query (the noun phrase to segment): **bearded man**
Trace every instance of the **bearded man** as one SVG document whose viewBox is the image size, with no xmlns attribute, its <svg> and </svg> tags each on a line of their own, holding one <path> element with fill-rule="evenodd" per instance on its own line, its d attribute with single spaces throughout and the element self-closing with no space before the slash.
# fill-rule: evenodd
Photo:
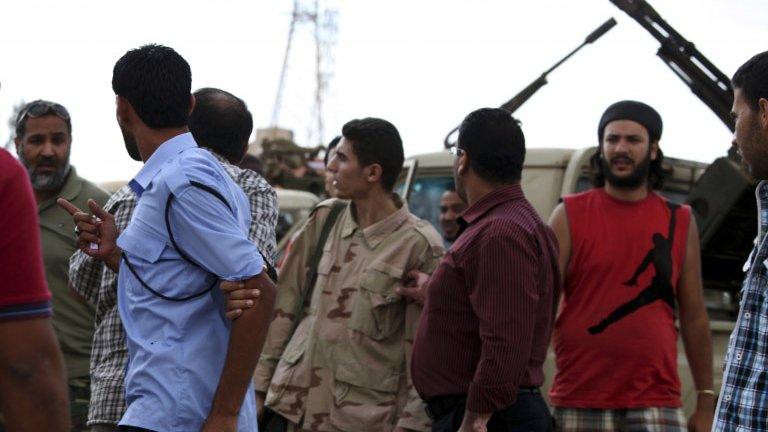
<svg viewBox="0 0 768 432">
<path fill-rule="evenodd" d="M 666 173 L 662 167 L 663 155 L 659 146 L 662 129 L 662 118 L 653 108 L 641 102 L 621 101 L 610 106 L 602 116 L 598 127 L 599 149 L 591 161 L 596 189 L 566 197 L 553 213 L 550 223 L 558 239 L 564 292 L 553 336 L 557 372 L 550 394 L 559 431 L 604 430 L 710 431 L 715 401 L 712 373 L 711 339 L 702 291 L 698 229 L 689 207 L 669 201 L 653 190 L 661 188 Z M 687 425 L 682 413 L 678 372 L 676 318 L 679 318 L 681 333 L 698 396 L 696 409 Z"/>
<path fill-rule="evenodd" d="M 68 277 L 69 258 L 77 249 L 74 232 L 75 226 L 69 214 L 56 204 L 56 199 L 62 197 L 80 206 L 85 206 L 87 198 L 93 198 L 102 203 L 108 198 L 108 194 L 94 184 L 80 177 L 69 161 L 72 139 L 72 127 L 69 112 L 60 104 L 43 100 L 37 100 L 24 105 L 17 118 L 15 144 L 19 159 L 28 172 L 36 199 L 47 283 L 52 294 L 53 326 L 63 354 L 69 388 L 73 431 L 85 430 L 90 396 L 89 361 L 92 345 L 95 309 L 71 290 Z"/>
</svg>

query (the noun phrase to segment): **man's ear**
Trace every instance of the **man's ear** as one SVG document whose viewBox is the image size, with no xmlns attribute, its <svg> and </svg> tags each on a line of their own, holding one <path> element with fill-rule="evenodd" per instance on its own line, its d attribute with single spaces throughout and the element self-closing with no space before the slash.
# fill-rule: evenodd
<svg viewBox="0 0 768 432">
<path fill-rule="evenodd" d="M 374 163 L 375 164 L 368 165 L 365 169 L 364 173 L 366 180 L 370 183 L 375 183 L 380 181 L 383 173 L 383 170 L 380 164 Z"/>
<path fill-rule="evenodd" d="M 196 99 L 193 93 L 190 96 L 190 100 L 188 116 L 191 116 L 192 111 L 193 111 L 196 104 Z"/>
<path fill-rule="evenodd" d="M 21 156 L 22 152 L 22 146 L 23 142 L 21 138 L 17 136 L 14 139 L 15 146 L 17 154 L 17 155 Z"/>
<path fill-rule="evenodd" d="M 659 146 L 659 142 L 660 141 L 656 140 L 650 143 L 650 160 L 656 160 L 658 157 Z"/>
<path fill-rule="evenodd" d="M 116 116 L 118 124 L 122 126 L 127 126 L 130 122 L 130 111 L 132 111 L 132 107 L 128 101 L 122 97 L 118 95 L 116 98 Z"/>
<path fill-rule="evenodd" d="M 760 98 L 758 101 L 758 105 L 759 109 L 757 114 L 758 114 L 759 121 L 761 126 L 764 131 L 768 131 L 768 99 L 764 98 Z"/>
<path fill-rule="evenodd" d="M 457 171 L 458 173 L 463 175 L 467 173 L 468 172 L 470 168 L 470 164 L 469 157 L 466 151 L 465 151 L 458 157 L 457 164 Z"/>
</svg>

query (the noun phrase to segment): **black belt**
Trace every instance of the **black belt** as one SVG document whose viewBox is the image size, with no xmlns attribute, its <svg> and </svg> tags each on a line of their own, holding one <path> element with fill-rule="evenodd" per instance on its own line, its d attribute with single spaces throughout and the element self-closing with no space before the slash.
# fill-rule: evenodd
<svg viewBox="0 0 768 432">
<path fill-rule="evenodd" d="M 454 395 L 452 396 L 439 396 L 432 399 L 426 403 L 425 411 L 431 420 L 436 420 L 452 412 L 457 408 L 465 405 L 466 401 L 466 395 Z M 518 394 L 539 394 L 540 392 L 539 387 L 518 387 Z"/>
</svg>

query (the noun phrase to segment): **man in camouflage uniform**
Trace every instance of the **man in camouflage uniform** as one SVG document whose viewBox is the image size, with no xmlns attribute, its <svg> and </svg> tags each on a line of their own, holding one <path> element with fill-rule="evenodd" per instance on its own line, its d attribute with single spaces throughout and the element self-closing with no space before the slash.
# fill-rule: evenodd
<svg viewBox="0 0 768 432">
<path fill-rule="evenodd" d="M 412 344 L 421 309 L 417 304 L 408 302 L 394 291 L 409 271 L 415 269 L 429 273 L 434 270 L 443 252 L 442 239 L 430 224 L 414 216 L 392 190 L 403 163 L 402 142 L 395 126 L 381 119 L 368 118 L 349 122 L 342 128 L 343 137 L 327 167 L 333 174 L 338 198 L 349 200 L 331 230 L 318 266 L 316 283 L 298 318 L 297 307 L 305 281 L 308 262 L 314 252 L 320 233 L 332 206 L 342 201 L 331 199 L 320 204 L 298 234 L 281 270 L 275 314 L 254 378 L 259 402 L 266 400 L 266 406 L 287 419 L 289 431 L 428 431 L 430 425 L 421 400 L 413 388 L 409 372 Z M 295 331 L 291 334 L 295 319 L 300 319 Z"/>
</svg>

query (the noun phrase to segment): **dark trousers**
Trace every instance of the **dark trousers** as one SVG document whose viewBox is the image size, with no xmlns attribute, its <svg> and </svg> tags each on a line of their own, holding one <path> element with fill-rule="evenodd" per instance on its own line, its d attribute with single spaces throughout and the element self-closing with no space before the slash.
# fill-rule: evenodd
<svg viewBox="0 0 768 432">
<path fill-rule="evenodd" d="M 488 432 L 553 432 L 553 420 L 545 401 L 539 393 L 526 393 L 520 392 L 517 397 L 515 404 L 504 409 L 494 412 L 487 425 Z M 465 409 L 465 404 L 459 404 L 452 411 L 434 420 L 432 427 L 432 432 L 454 432 L 458 430 L 463 420 Z"/>
<path fill-rule="evenodd" d="M 120 426 L 119 429 L 120 432 L 154 432 L 152 430 L 131 426 Z"/>
</svg>

